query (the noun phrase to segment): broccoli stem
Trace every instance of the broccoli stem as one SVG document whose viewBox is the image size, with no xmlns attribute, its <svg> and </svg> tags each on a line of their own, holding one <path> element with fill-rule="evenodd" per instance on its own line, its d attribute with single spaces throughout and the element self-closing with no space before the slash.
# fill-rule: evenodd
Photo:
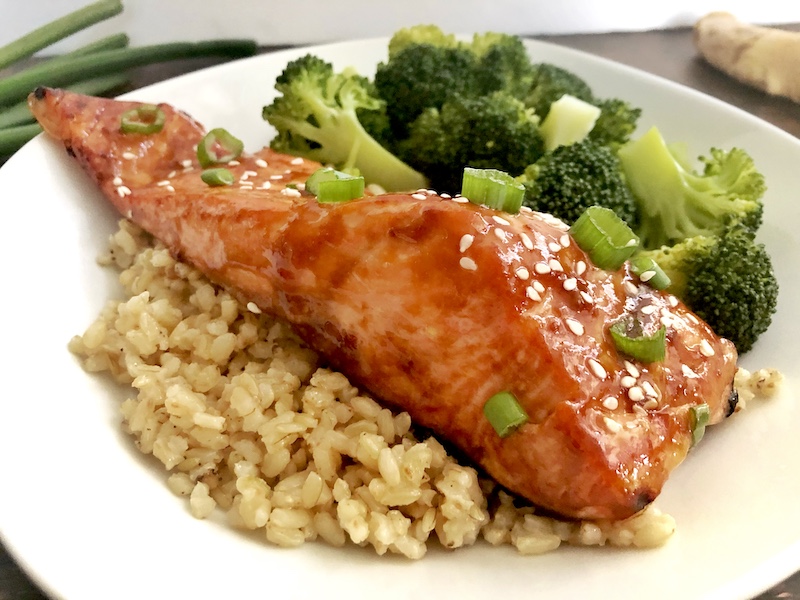
<svg viewBox="0 0 800 600">
<path fill-rule="evenodd" d="M 255 54 L 257 47 L 253 40 L 232 40 L 215 40 L 191 43 L 181 42 L 158 44 L 134 48 L 124 48 L 101 51 L 75 57 L 64 57 L 45 62 L 10 76 L 0 82 L 0 105 L 9 104 L 22 100 L 37 86 L 59 87 L 90 75 L 97 76 L 118 72 L 123 69 L 172 60 L 213 56 L 228 58 L 239 58 Z"/>
<path fill-rule="evenodd" d="M 123 6 L 121 0 L 99 0 L 40 27 L 8 44 L 0 49 L 0 69 L 7 67 L 24 58 L 31 56 L 36 52 L 74 33 L 84 29 L 98 22 L 105 20 L 122 12 Z"/>
</svg>

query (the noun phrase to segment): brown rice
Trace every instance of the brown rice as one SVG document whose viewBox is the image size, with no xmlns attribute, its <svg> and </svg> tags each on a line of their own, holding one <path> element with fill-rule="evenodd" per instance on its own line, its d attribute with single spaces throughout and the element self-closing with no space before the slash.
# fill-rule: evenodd
<svg viewBox="0 0 800 600">
<path fill-rule="evenodd" d="M 481 537 L 492 545 L 511 544 L 524 554 L 541 554 L 563 544 L 651 547 L 663 544 L 675 529 L 674 519 L 653 507 L 623 522 L 576 522 L 551 519 L 502 491 L 468 465 L 459 464 L 434 437 L 416 438 L 407 412 L 393 412 L 350 384 L 344 375 L 326 368 L 285 324 L 240 304 L 226 291 L 214 285 L 192 267 L 174 260 L 168 251 L 128 221 L 122 220 L 101 263 L 118 267 L 127 298 L 109 302 L 96 321 L 68 345 L 89 372 L 106 371 L 135 392 L 121 406 L 123 423 L 141 452 L 155 456 L 169 473 L 166 483 L 173 492 L 187 498 L 190 513 L 201 520 L 219 509 L 233 527 L 262 531 L 269 542 L 286 547 L 318 539 L 335 546 L 355 544 L 416 559 L 424 556 L 431 539 L 450 549 L 474 544 Z"/>
</svg>

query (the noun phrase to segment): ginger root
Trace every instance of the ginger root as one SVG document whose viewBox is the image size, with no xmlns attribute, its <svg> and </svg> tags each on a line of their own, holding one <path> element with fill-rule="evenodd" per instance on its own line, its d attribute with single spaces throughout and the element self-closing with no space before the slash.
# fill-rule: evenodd
<svg viewBox="0 0 800 600">
<path fill-rule="evenodd" d="M 698 51 L 707 62 L 728 75 L 746 84 L 772 95 L 785 97 L 800 103 L 800 32 L 796 32 L 749 24 L 726 12 L 710 12 L 697 21 L 694 27 L 694 43 Z"/>
</svg>

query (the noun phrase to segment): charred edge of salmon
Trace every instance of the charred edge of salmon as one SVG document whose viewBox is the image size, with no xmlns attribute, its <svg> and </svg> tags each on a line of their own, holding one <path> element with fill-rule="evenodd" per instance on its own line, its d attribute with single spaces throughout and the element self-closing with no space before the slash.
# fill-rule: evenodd
<svg viewBox="0 0 800 600">
<path fill-rule="evenodd" d="M 731 384 L 731 389 L 727 401 L 727 409 L 725 413 L 725 417 L 729 417 L 734 413 L 736 408 L 738 404 L 739 397 L 738 392 L 733 384 Z"/>
<path fill-rule="evenodd" d="M 38 100 L 43 100 L 46 96 L 50 88 L 42 86 L 38 86 L 33 92 L 34 98 Z"/>
</svg>

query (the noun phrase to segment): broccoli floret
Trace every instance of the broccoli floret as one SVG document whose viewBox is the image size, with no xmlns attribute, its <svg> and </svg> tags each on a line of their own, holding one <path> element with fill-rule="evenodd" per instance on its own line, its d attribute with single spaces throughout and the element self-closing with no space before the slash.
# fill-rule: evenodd
<svg viewBox="0 0 800 600">
<path fill-rule="evenodd" d="M 493 32 L 474 35 L 471 41 L 462 41 L 432 25 L 421 25 L 400 30 L 390 39 L 388 60 L 378 65 L 374 80 L 380 96 L 385 99 L 394 137 L 399 141 L 408 135 L 410 124 L 428 108 L 439 108 L 453 96 L 478 97 L 502 90 L 520 99 L 525 97 L 533 82 L 533 67 L 523 41 L 517 36 Z"/>
<path fill-rule="evenodd" d="M 689 237 L 675 245 L 640 252 L 653 258 L 672 280 L 667 290 L 680 298 L 719 335 L 732 341 L 740 354 L 749 351 L 761 334 L 767 330 L 776 311 L 779 287 L 769 255 L 764 245 L 756 242 L 747 228 L 737 224 L 718 235 Z"/>
<path fill-rule="evenodd" d="M 331 64 L 314 55 L 308 54 L 290 63 L 276 80 L 275 87 L 280 94 L 271 104 L 263 108 L 262 117 L 276 128 L 277 134 L 270 144 L 272 148 L 281 152 L 302 156 L 343 169 L 357 168 L 364 177 L 366 182 L 379 184 L 388 190 L 397 191 L 418 189 L 427 185 L 425 177 L 391 153 L 367 132 L 359 119 L 359 113 L 375 132 L 379 130 L 385 105 L 376 95 L 369 81 L 349 70 L 336 74 Z M 364 114 L 371 111 L 377 114 L 367 119 Z"/>
<path fill-rule="evenodd" d="M 444 103 L 441 109 L 429 108 L 412 124 L 410 136 L 401 142 L 398 148 L 399 156 L 428 176 L 432 186 L 439 191 L 455 193 L 460 191 L 464 167 L 492 168 L 507 172 L 513 176 L 521 174 L 527 165 L 537 160 L 544 151 L 543 141 L 539 133 L 537 117 L 517 99 L 505 92 L 500 91 L 486 96 L 472 97 L 457 96 Z"/>
<path fill-rule="evenodd" d="M 638 213 L 636 203 L 625 181 L 617 156 L 612 150 L 589 139 L 577 143 L 559 147 L 543 156 L 527 168 L 520 180 L 526 188 L 524 204 L 537 211 L 550 213 L 569 224 L 573 224 L 587 208 L 593 205 L 599 205 L 612 210 L 632 227 L 638 223 Z"/>
<path fill-rule="evenodd" d="M 600 114 L 588 137 L 598 143 L 617 149 L 629 140 L 636 129 L 638 121 L 641 115 L 641 109 L 632 105 L 628 102 L 618 98 L 608 98 L 591 102 L 601 110 Z"/>
<path fill-rule="evenodd" d="M 470 47 L 478 61 L 476 73 L 478 88 L 477 93 L 486 94 L 502 90 L 522 100 L 526 97 L 532 85 L 534 76 L 534 67 L 524 43 L 519 37 L 507 34 L 489 33 L 474 35 Z"/>
<path fill-rule="evenodd" d="M 542 120 L 546 117 L 550 109 L 551 104 L 566 94 L 587 102 L 592 102 L 593 94 L 589 85 L 578 75 L 568 70 L 549 63 L 538 63 L 533 66 L 532 83 L 529 91 L 524 100 L 525 104 L 532 109 Z"/>
<path fill-rule="evenodd" d="M 683 160 L 667 146 L 659 130 L 653 127 L 641 137 L 622 146 L 618 152 L 625 175 L 639 206 L 641 223 L 638 233 L 645 248 L 653 249 L 699 235 L 717 235 L 735 223 L 740 223 L 753 235 L 761 224 L 763 209 L 761 198 L 765 190 L 764 176 L 757 170 L 752 159 L 744 150 L 735 148 L 728 151 L 712 149 L 709 157 L 701 159 L 705 166 L 701 173 L 686 167 Z"/>
<path fill-rule="evenodd" d="M 407 44 L 385 63 L 381 63 L 377 66 L 374 82 L 379 94 L 386 102 L 386 109 L 395 139 L 405 138 L 411 123 L 428 108 L 438 108 L 451 97 L 458 95 L 475 96 L 477 88 L 477 62 L 474 54 L 466 47 L 438 46 L 427 44 Z"/>
</svg>

